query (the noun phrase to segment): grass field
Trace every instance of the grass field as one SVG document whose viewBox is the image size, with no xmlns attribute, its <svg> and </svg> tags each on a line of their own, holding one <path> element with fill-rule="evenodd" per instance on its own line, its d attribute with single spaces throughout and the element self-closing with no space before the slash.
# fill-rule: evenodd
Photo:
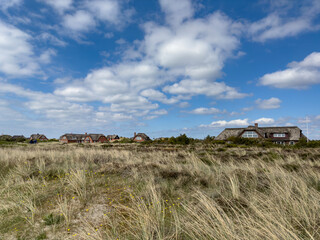
<svg viewBox="0 0 320 240">
<path fill-rule="evenodd" d="M 225 148 L 203 145 L 188 147 L 163 146 L 159 147 L 138 145 L 60 145 L 56 143 L 32 145 L 8 145 L 0 148 L 0 239 L 183 239 L 222 239 L 226 240 L 239 239 L 320 239 L 320 149 L 260 148 Z"/>
</svg>

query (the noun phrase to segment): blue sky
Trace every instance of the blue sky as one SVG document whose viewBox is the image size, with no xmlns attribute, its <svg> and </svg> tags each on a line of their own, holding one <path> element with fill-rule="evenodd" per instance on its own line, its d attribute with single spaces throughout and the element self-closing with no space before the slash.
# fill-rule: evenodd
<svg viewBox="0 0 320 240">
<path fill-rule="evenodd" d="M 0 132 L 4 134 L 22 134 L 43 133 L 51 137 L 58 137 L 67 132 L 79 133 L 90 132 L 109 134 L 117 133 L 122 136 L 132 137 L 133 132 L 146 132 L 150 137 L 175 136 L 184 133 L 200 139 L 208 135 L 217 135 L 226 127 L 243 127 L 257 122 L 262 126 L 285 126 L 296 125 L 305 130 L 308 121 L 311 139 L 320 139 L 320 109 L 319 105 L 320 81 L 320 6 L 319 0 L 262 0 L 258 1 L 212 0 L 148 0 L 0 0 Z"/>
</svg>

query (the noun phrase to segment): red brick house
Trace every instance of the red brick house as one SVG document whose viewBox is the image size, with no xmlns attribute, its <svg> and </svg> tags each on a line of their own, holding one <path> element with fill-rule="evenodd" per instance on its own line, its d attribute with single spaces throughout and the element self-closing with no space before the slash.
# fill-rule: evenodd
<svg viewBox="0 0 320 240">
<path fill-rule="evenodd" d="M 43 134 L 36 133 L 38 134 L 33 134 L 30 136 L 30 140 L 44 141 L 48 141 L 47 137 Z"/>
<path fill-rule="evenodd" d="M 134 137 L 132 139 L 133 141 L 138 142 L 143 142 L 148 141 L 151 139 L 144 133 L 137 133 L 139 134 L 134 133 Z"/>
<path fill-rule="evenodd" d="M 86 135 L 86 136 L 84 140 L 84 143 L 96 143 L 98 142 L 103 143 L 107 143 L 108 141 L 108 139 L 102 134 L 90 134 Z"/>
<path fill-rule="evenodd" d="M 301 129 L 296 126 L 288 127 L 259 127 L 257 123 L 253 126 L 249 126 L 246 128 L 227 128 L 216 137 L 215 140 L 227 140 L 231 137 L 239 137 L 257 139 L 269 139 L 273 142 L 277 144 L 289 145 L 293 145 L 303 138 L 306 138 Z"/>
<path fill-rule="evenodd" d="M 107 143 L 108 141 L 106 137 L 102 134 L 75 134 L 69 133 L 71 134 L 65 134 L 60 137 L 59 141 L 62 143 L 95 143 L 99 142 L 102 143 Z"/>
</svg>

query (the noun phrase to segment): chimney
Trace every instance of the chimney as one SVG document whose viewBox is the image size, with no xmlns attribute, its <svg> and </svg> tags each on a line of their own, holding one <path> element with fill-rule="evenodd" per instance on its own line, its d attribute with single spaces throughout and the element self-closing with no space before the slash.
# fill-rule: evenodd
<svg viewBox="0 0 320 240">
<path fill-rule="evenodd" d="M 258 123 L 255 123 L 255 128 L 258 128 Z"/>
<path fill-rule="evenodd" d="M 134 137 L 136 137 L 136 132 L 134 132 Z"/>
</svg>

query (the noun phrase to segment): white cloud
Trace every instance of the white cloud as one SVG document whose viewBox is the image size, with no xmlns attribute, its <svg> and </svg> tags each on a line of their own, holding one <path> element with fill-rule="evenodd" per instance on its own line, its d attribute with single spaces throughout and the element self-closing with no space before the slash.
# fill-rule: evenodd
<svg viewBox="0 0 320 240">
<path fill-rule="evenodd" d="M 40 60 L 39 58 L 40 62 L 41 62 L 45 64 L 47 64 L 51 62 L 51 58 L 57 54 L 55 50 L 51 49 L 49 49 L 45 51 L 40 55 Z"/>
<path fill-rule="evenodd" d="M 278 98 L 272 97 L 272 98 L 264 100 L 260 99 L 258 99 L 254 102 L 258 105 L 258 108 L 263 109 L 275 109 L 280 108 L 280 105 L 282 101 Z"/>
<path fill-rule="evenodd" d="M 133 116 L 146 116 L 159 107 L 154 101 L 166 104 L 173 104 L 178 103 L 182 100 L 187 100 L 196 95 L 204 95 L 221 99 L 234 99 L 246 97 L 247 94 L 239 93 L 236 88 L 231 87 L 222 82 L 216 82 L 216 79 L 223 75 L 222 70 L 226 59 L 234 57 L 234 51 L 240 46 L 239 38 L 243 26 L 218 12 L 201 19 L 190 19 L 193 15 L 193 8 L 189 1 L 182 2 L 180 7 L 174 2 L 161 1 L 161 5 L 168 19 L 174 17 L 176 22 L 172 25 L 162 26 L 152 22 L 144 24 L 145 37 L 143 41 L 137 41 L 125 51 L 122 62 L 99 69 L 94 70 L 83 79 L 77 80 L 57 89 L 54 93 L 65 98 L 69 101 L 85 102 L 90 101 L 100 101 L 106 104 L 110 104 L 108 111 L 127 113 Z M 115 2 L 105 1 L 107 11 Z M 100 1 L 93 1 L 98 4 L 104 4 Z M 166 93 L 173 95 L 169 98 Z M 88 11 L 93 11 L 91 6 Z M 185 79 L 178 82 L 177 79 Z M 73 28 L 73 24 L 68 24 Z"/>
<path fill-rule="evenodd" d="M 248 119 L 238 119 L 234 120 L 228 121 L 225 120 L 215 121 L 208 125 L 200 125 L 200 127 L 220 128 L 225 127 L 242 127 L 250 125 Z"/>
<path fill-rule="evenodd" d="M 261 118 L 254 121 L 254 123 L 255 123 L 267 125 L 274 124 L 275 122 L 276 121 L 272 118 Z"/>
<path fill-rule="evenodd" d="M 0 53 L 0 72 L 12 76 L 29 76 L 39 72 L 39 64 L 37 63 L 33 48 L 30 42 L 33 38 L 28 34 L 11 25 L 5 23 L 0 20 Z"/>
<path fill-rule="evenodd" d="M 0 9 L 4 11 L 7 10 L 7 9 L 12 7 L 21 5 L 23 2 L 23 0 L 0 0 Z"/>
<path fill-rule="evenodd" d="M 220 110 L 216 108 L 205 108 L 201 107 L 203 108 L 197 108 L 193 110 L 188 112 L 188 113 L 200 115 L 210 115 L 214 114 L 221 113 L 221 110 Z"/>
<path fill-rule="evenodd" d="M 320 5 L 318 0 L 312 0 L 308 1 L 298 2 L 292 5 L 293 1 L 281 1 L 281 4 L 273 5 L 275 8 L 271 14 L 264 18 L 260 20 L 249 25 L 248 32 L 254 41 L 258 41 L 262 42 L 273 39 L 278 39 L 282 38 L 295 36 L 301 33 L 313 31 L 318 30 L 319 26 L 316 24 L 314 22 L 320 12 Z M 289 12 L 294 13 L 291 15 L 299 15 L 296 17 L 290 17 Z M 293 8 L 293 6 L 299 6 L 299 10 L 297 7 Z"/>
<path fill-rule="evenodd" d="M 119 1 L 111 0 L 90 0 L 86 1 L 86 8 L 88 8 L 98 19 L 112 23 L 117 24 L 121 18 L 121 8 L 119 4 Z"/>
<path fill-rule="evenodd" d="M 157 90 L 151 89 L 147 89 L 143 91 L 142 90 L 141 95 L 148 98 L 149 100 L 163 102 L 161 103 L 168 104 L 173 104 L 178 102 L 179 101 L 178 98 L 174 98 L 168 99 L 166 95 L 161 92 Z"/>
<path fill-rule="evenodd" d="M 60 13 L 62 13 L 67 10 L 71 8 L 73 3 L 73 0 L 42 0 L 42 1 L 51 6 Z"/>
<path fill-rule="evenodd" d="M 287 69 L 264 75 L 264 76 L 259 79 L 260 84 L 266 86 L 272 86 L 278 88 L 283 88 L 304 89 L 315 84 L 320 84 L 320 52 L 314 52 L 306 57 L 303 61 L 299 62 L 293 62 L 289 64 Z"/>
<path fill-rule="evenodd" d="M 194 13 L 194 10 L 192 6 L 191 0 L 182 0 L 178 1 L 164 0 L 159 0 L 160 5 L 162 9 L 166 14 L 166 19 L 169 24 L 178 25 L 182 23 L 183 21 L 192 17 Z"/>
<path fill-rule="evenodd" d="M 187 80 L 183 80 L 170 86 L 165 86 L 163 89 L 164 91 L 172 94 L 191 95 L 191 96 L 198 95 L 205 95 L 210 97 L 214 97 L 222 99 L 235 99 L 242 98 L 247 96 L 247 94 L 244 94 L 240 93 L 234 88 L 227 86 L 225 83 L 221 82 L 212 82 L 205 80 L 193 80 L 189 79 Z"/>
<path fill-rule="evenodd" d="M 40 34 L 37 38 L 41 40 L 46 41 L 52 44 L 52 45 L 59 46 L 63 47 L 67 45 L 67 43 L 59 39 L 55 36 L 49 33 L 45 32 L 45 33 Z"/>
<path fill-rule="evenodd" d="M 96 26 L 96 23 L 93 17 L 89 12 L 81 10 L 79 10 L 73 14 L 69 14 L 64 16 L 64 18 L 63 25 L 67 28 L 71 30 L 76 32 L 78 31 L 82 32 L 83 31 L 88 31 L 92 29 L 92 28 Z"/>
<path fill-rule="evenodd" d="M 152 114 L 159 115 L 167 115 L 168 113 L 168 111 L 164 109 L 162 109 L 152 112 Z"/>
</svg>

